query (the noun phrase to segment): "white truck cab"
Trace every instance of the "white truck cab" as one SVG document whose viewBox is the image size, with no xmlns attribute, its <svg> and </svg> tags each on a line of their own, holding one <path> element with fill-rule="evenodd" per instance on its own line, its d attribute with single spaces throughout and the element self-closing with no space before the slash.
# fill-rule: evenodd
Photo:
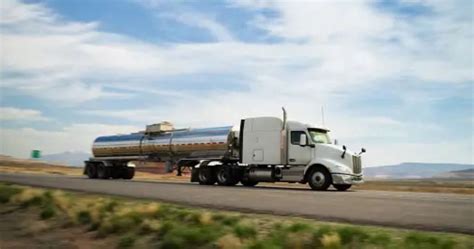
<svg viewBox="0 0 474 249">
<path fill-rule="evenodd" d="M 325 190 L 331 185 L 340 190 L 346 190 L 354 184 L 359 184 L 363 182 L 362 176 L 361 155 L 364 149 L 358 154 L 348 150 L 343 146 L 332 144 L 326 128 L 312 126 L 294 121 L 287 121 L 272 117 L 258 117 L 243 120 L 240 128 L 243 129 L 241 141 L 242 152 L 241 153 L 242 163 L 255 168 L 249 172 L 248 178 L 260 181 L 272 181 L 309 183 L 314 190 Z"/>
</svg>

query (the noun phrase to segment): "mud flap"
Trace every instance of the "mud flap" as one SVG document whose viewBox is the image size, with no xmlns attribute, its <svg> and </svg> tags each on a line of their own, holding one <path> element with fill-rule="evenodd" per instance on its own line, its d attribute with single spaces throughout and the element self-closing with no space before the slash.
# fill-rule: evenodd
<svg viewBox="0 0 474 249">
<path fill-rule="evenodd" d="M 199 168 L 197 168 L 193 167 L 191 173 L 191 182 L 199 182 Z"/>
</svg>

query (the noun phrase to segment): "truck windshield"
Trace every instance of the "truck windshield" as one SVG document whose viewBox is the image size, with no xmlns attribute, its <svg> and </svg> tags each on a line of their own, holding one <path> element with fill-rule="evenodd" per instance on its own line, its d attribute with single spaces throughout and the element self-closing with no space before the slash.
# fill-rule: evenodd
<svg viewBox="0 0 474 249">
<path fill-rule="evenodd" d="M 319 129 L 308 129 L 310 137 L 314 143 L 318 143 L 331 144 L 330 139 L 327 133 L 327 131 Z"/>
</svg>

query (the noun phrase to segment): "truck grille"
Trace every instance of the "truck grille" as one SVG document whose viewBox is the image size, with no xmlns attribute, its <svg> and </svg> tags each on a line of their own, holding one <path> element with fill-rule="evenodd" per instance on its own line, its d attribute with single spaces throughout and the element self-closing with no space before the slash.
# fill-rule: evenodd
<svg viewBox="0 0 474 249">
<path fill-rule="evenodd" d="M 354 174 L 358 174 L 362 173 L 362 169 L 361 158 L 360 156 L 354 156 L 352 157 L 353 167 L 353 172 Z"/>
</svg>

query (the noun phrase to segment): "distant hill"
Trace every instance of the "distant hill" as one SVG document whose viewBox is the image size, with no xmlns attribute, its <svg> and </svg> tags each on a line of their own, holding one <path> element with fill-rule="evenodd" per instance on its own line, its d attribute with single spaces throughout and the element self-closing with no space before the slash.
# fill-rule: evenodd
<svg viewBox="0 0 474 249">
<path fill-rule="evenodd" d="M 436 178 L 448 178 L 465 179 L 474 180 L 474 168 L 470 168 L 470 169 L 461 170 L 448 172 L 439 174 L 440 175 L 433 176 Z"/>
<path fill-rule="evenodd" d="M 455 171 L 474 170 L 474 164 L 460 164 L 438 163 L 418 163 L 408 162 L 403 164 L 384 166 L 372 167 L 364 168 L 364 173 L 365 177 L 370 178 L 392 179 L 423 178 L 444 177 L 448 177 L 448 173 Z M 457 174 L 451 174 L 453 176 Z"/>
<path fill-rule="evenodd" d="M 54 154 L 44 155 L 38 160 L 43 161 L 49 163 L 58 164 L 77 167 L 81 167 L 84 165 L 84 161 L 91 157 L 91 154 L 84 152 L 76 151 L 72 151 L 74 152 L 66 152 Z"/>
</svg>

